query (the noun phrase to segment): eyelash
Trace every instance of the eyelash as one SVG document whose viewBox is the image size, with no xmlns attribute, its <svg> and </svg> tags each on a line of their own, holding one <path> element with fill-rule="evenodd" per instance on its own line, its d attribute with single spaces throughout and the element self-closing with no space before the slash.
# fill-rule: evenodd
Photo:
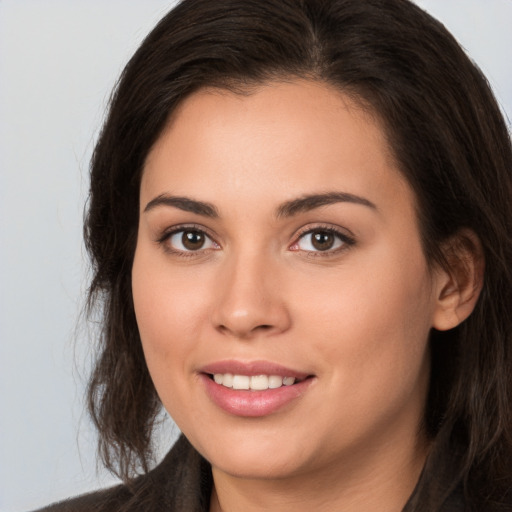
<svg viewBox="0 0 512 512">
<path fill-rule="evenodd" d="M 334 228 L 333 226 L 323 225 L 318 225 L 313 227 L 309 227 L 298 234 L 295 242 L 290 246 L 292 247 L 297 246 L 299 242 L 304 239 L 307 235 L 311 235 L 314 233 L 319 233 L 333 235 L 341 244 L 340 246 L 334 249 L 328 249 L 324 251 L 319 250 L 305 251 L 309 257 L 322 257 L 326 258 L 335 256 L 347 250 L 356 243 L 354 237 L 347 234 L 338 229 Z M 299 251 L 301 249 L 291 249 Z"/>
<path fill-rule="evenodd" d="M 193 257 L 205 251 L 217 250 L 218 246 L 220 248 L 219 244 L 215 242 L 213 238 L 203 227 L 196 225 L 177 225 L 179 226 L 174 226 L 170 229 L 165 231 L 157 240 L 157 243 L 164 247 L 165 251 L 174 255 L 185 258 L 189 257 Z M 207 248 L 205 249 L 201 248 L 196 251 L 192 250 L 184 250 L 173 248 L 169 242 L 172 237 L 178 233 L 194 232 L 203 235 L 217 246 L 216 248 Z"/>
<path fill-rule="evenodd" d="M 157 239 L 157 243 L 163 246 L 165 251 L 180 257 L 193 257 L 206 251 L 216 250 L 221 247 L 208 232 L 203 227 L 196 225 L 179 225 L 167 230 Z M 290 246 L 289 250 L 300 252 L 301 248 L 291 249 L 295 246 L 308 235 L 315 233 L 320 233 L 333 235 L 342 245 L 334 249 L 303 251 L 310 257 L 331 257 L 347 250 L 356 243 L 355 239 L 351 236 L 331 226 L 323 225 L 310 227 L 299 233 L 294 241 Z M 200 248 L 197 250 L 185 250 L 173 248 L 168 241 L 175 235 L 187 232 L 194 232 L 203 235 L 212 243 L 217 247 L 209 248 Z"/>
</svg>

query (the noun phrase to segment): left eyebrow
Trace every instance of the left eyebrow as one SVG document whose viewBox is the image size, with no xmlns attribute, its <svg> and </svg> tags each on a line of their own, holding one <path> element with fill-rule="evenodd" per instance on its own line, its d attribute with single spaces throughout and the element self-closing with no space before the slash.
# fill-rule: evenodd
<svg viewBox="0 0 512 512">
<path fill-rule="evenodd" d="M 277 210 L 277 218 L 290 217 L 299 213 L 305 212 L 324 206 L 341 202 L 345 202 L 362 205 L 377 211 L 376 205 L 367 199 L 353 194 L 342 192 L 329 192 L 331 193 L 306 195 L 299 198 L 288 201 L 279 206 Z"/>
</svg>

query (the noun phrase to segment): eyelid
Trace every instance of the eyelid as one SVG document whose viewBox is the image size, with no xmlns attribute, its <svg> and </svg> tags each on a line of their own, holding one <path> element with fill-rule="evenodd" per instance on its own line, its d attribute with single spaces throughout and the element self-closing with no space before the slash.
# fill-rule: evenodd
<svg viewBox="0 0 512 512">
<path fill-rule="evenodd" d="M 191 256 L 200 254 L 212 250 L 216 250 L 221 247 L 217 241 L 215 236 L 211 234 L 209 229 L 201 225 L 192 223 L 193 224 L 180 224 L 171 226 L 167 228 L 157 237 L 156 242 L 164 247 L 165 250 L 173 254 L 184 256 Z M 201 248 L 196 251 L 188 250 L 182 250 L 171 247 L 166 242 L 174 235 L 184 231 L 196 231 L 201 233 L 217 246 L 216 248 Z"/>
</svg>

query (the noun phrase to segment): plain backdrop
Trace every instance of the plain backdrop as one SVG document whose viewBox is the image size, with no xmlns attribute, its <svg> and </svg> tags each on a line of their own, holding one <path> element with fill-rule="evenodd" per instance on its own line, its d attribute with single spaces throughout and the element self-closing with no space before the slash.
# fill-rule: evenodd
<svg viewBox="0 0 512 512">
<path fill-rule="evenodd" d="M 95 436 L 83 407 L 83 393 L 91 357 L 89 340 L 95 331 L 78 322 L 87 282 L 87 265 L 81 239 L 83 207 L 87 192 L 88 163 L 112 86 L 126 61 L 156 21 L 175 3 L 167 0 L 0 0 L 0 512 L 19 512 L 116 482 L 95 466 Z M 486 73 L 505 113 L 512 119 L 512 0 L 418 0 L 419 4 L 443 21 Z M 165 452 L 177 432 L 172 426 L 162 433 L 161 448 Z"/>
</svg>

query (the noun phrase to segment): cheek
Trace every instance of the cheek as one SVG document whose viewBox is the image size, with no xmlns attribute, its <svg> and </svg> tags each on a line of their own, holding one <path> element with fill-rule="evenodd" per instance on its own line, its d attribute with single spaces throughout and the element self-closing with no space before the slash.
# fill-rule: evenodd
<svg viewBox="0 0 512 512">
<path fill-rule="evenodd" d="M 302 327 L 308 332 L 307 339 L 315 341 L 315 356 L 326 383 L 326 402 L 339 404 L 339 410 L 335 415 L 328 411 L 322 416 L 333 437 L 339 436 L 340 428 L 348 438 L 357 439 L 360 434 L 370 429 L 377 431 L 399 423 L 407 415 L 421 414 L 428 386 L 429 364 L 427 343 L 429 330 L 428 311 L 428 288 L 426 282 L 413 281 L 374 269 L 349 279 L 346 274 L 342 284 L 330 290 L 325 298 L 316 297 L 310 302 L 308 310 L 304 309 L 304 316 L 311 320 Z M 320 405 L 316 413 L 320 416 L 322 412 Z"/>
<path fill-rule="evenodd" d="M 329 370 L 335 379 L 349 381 L 360 391 L 366 384 L 372 388 L 388 384 L 393 387 L 402 379 L 410 384 L 417 378 L 426 356 L 426 347 L 432 319 L 432 301 L 429 274 L 421 253 L 414 254 L 414 249 L 406 253 L 410 258 L 403 258 L 393 250 L 388 249 L 372 255 L 367 261 L 358 260 L 357 267 L 344 266 L 320 287 L 310 286 L 310 290 L 318 290 L 304 303 L 296 317 L 305 319 L 301 329 L 308 332 L 307 339 L 316 340 L 316 349 L 323 360 L 333 362 Z"/>
<path fill-rule="evenodd" d="M 166 264 L 165 259 L 154 255 L 154 252 L 141 247 L 136 250 L 132 273 L 132 289 L 137 322 L 147 363 L 154 380 L 158 380 L 158 372 L 169 373 L 166 369 L 171 364 L 186 364 L 185 354 L 190 354 L 194 347 L 194 340 L 199 339 L 207 305 L 205 297 L 197 283 L 202 281 L 187 272 L 180 272 Z"/>
</svg>

